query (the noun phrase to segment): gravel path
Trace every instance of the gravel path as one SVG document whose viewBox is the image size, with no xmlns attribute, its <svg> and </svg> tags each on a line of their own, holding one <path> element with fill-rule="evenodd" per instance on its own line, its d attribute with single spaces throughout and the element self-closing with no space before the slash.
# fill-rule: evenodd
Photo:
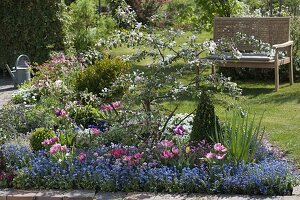
<svg viewBox="0 0 300 200">
<path fill-rule="evenodd" d="M 10 100 L 12 95 L 16 90 L 16 88 L 14 88 L 13 82 L 11 78 L 9 77 L 4 77 L 0 76 L 0 111 L 4 105 Z"/>
</svg>

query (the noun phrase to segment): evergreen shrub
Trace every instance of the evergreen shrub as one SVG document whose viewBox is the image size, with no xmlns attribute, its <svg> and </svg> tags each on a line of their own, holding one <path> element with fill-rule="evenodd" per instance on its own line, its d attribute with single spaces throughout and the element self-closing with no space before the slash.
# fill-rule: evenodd
<svg viewBox="0 0 300 200">
<path fill-rule="evenodd" d="M 30 144 L 33 150 L 36 151 L 43 149 L 43 147 L 42 142 L 46 139 L 50 139 L 54 137 L 55 137 L 55 132 L 52 130 L 47 129 L 43 128 L 38 128 L 33 132 L 31 133 L 30 140 Z"/>
<path fill-rule="evenodd" d="M 212 138 L 213 139 L 215 135 L 215 131 L 219 132 L 220 128 L 218 118 L 215 113 L 214 106 L 210 98 L 206 92 L 202 92 L 199 101 L 193 123 L 193 126 L 190 138 L 191 141 L 198 141 L 205 140 L 211 142 L 213 142 Z"/>
</svg>

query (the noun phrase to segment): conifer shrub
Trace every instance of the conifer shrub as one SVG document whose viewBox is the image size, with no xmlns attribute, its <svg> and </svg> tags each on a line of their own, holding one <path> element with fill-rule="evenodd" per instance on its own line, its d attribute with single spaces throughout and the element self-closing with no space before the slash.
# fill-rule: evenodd
<svg viewBox="0 0 300 200">
<path fill-rule="evenodd" d="M 194 141 L 198 141 L 205 140 L 211 143 L 215 135 L 215 131 L 219 132 L 220 128 L 218 118 L 215 113 L 214 106 L 209 96 L 206 92 L 202 92 L 199 101 L 196 111 L 195 117 L 194 118 L 192 131 L 190 136 L 190 140 L 194 142 Z"/>
</svg>

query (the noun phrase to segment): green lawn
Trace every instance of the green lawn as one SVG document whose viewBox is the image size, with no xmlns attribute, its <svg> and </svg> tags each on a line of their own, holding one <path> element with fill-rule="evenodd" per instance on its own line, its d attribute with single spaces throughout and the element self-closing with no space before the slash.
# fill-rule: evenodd
<svg viewBox="0 0 300 200">
<path fill-rule="evenodd" d="M 239 87 L 243 89 L 243 96 L 237 101 L 233 100 L 230 98 L 224 98 L 228 102 L 233 102 L 239 104 L 244 108 L 257 115 L 257 121 L 265 110 L 262 124 L 265 128 L 268 137 L 271 142 L 286 152 L 287 156 L 295 161 L 296 165 L 300 168 L 300 88 L 300 83 L 295 83 L 292 87 L 287 83 L 282 83 L 279 92 L 274 92 L 274 80 L 267 81 L 263 81 L 256 79 L 258 80 L 243 80 L 237 82 Z M 190 97 L 186 97 L 176 102 L 166 102 L 165 106 L 169 108 L 175 107 L 175 104 L 181 103 L 178 112 L 188 113 L 192 111 L 196 108 L 196 100 Z M 119 55 L 132 53 L 133 49 L 119 48 L 113 51 L 113 55 Z M 224 106 L 220 104 L 216 104 L 216 111 L 220 118 L 224 119 L 225 111 Z M 200 40 L 204 40 L 211 37 L 211 33 L 205 33 L 201 35 Z M 146 60 L 140 63 L 135 66 L 141 69 L 150 61 Z M 179 43 L 186 41 L 186 37 L 183 37 L 176 41 Z M 187 79 L 193 76 L 191 71 L 191 75 L 183 78 Z M 191 35 L 188 32 L 186 36 Z M 210 73 L 208 69 L 206 73 Z M 216 97 L 220 98 L 221 96 Z"/>
</svg>

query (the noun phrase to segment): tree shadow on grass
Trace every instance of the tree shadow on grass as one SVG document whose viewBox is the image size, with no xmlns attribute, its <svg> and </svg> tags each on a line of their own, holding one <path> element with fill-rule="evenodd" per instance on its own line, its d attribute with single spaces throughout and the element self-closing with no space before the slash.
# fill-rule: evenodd
<svg viewBox="0 0 300 200">
<path fill-rule="evenodd" d="M 242 87 L 243 91 L 243 96 L 244 96 L 250 99 L 257 99 L 262 103 L 272 103 L 283 104 L 289 102 L 293 102 L 300 103 L 300 87 L 297 85 L 290 86 L 288 83 L 281 84 L 280 88 L 278 92 L 275 92 L 274 88 L 270 88 L 269 86 L 265 86 L 265 88 L 263 83 L 257 83 L 259 84 L 248 85 L 244 87 Z"/>
<path fill-rule="evenodd" d="M 266 88 L 262 87 L 258 88 L 259 87 L 252 88 L 246 87 L 248 88 L 243 87 L 245 88 L 242 88 L 242 92 L 243 96 L 246 96 L 250 98 L 254 98 L 260 95 L 267 94 L 269 94 L 275 91 L 274 90 L 273 88 Z"/>
</svg>

